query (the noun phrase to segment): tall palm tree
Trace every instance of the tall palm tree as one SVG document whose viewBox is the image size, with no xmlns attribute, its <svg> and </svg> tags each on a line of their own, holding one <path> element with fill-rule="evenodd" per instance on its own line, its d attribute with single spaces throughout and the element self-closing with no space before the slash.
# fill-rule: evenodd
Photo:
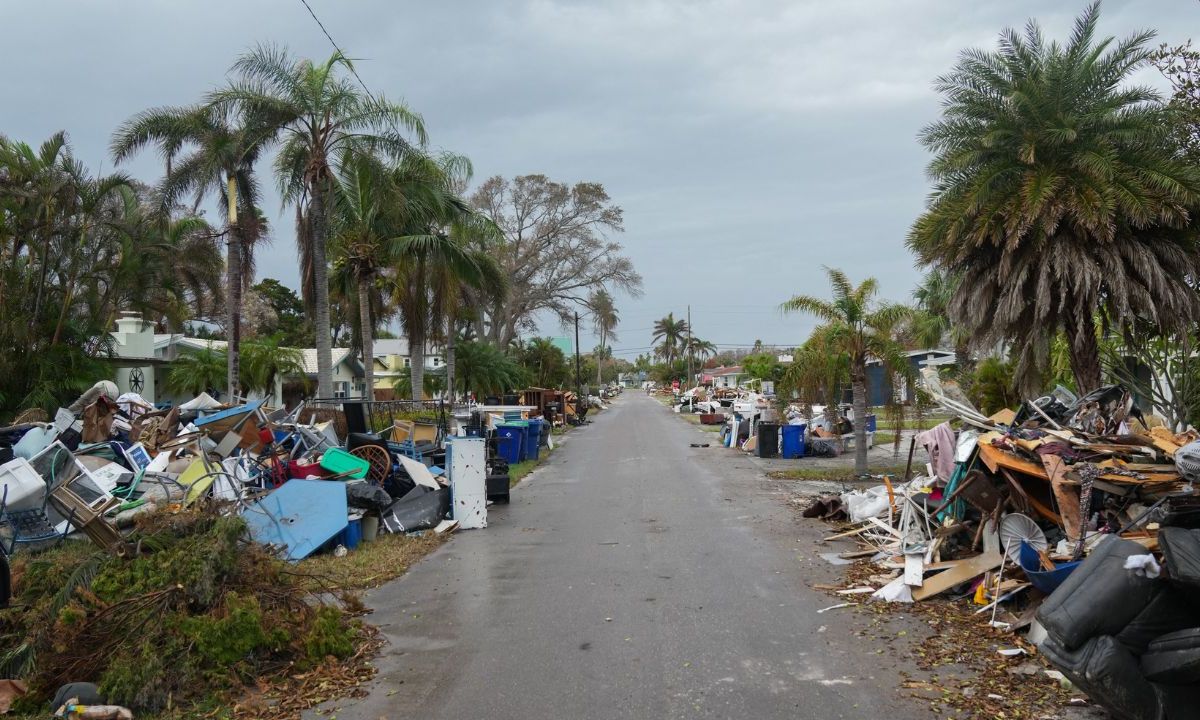
<svg viewBox="0 0 1200 720">
<path fill-rule="evenodd" d="M 366 398 L 374 398 L 373 337 L 378 318 L 377 280 L 382 271 L 400 262 L 398 236 L 403 230 L 391 221 L 392 207 L 402 201 L 392 185 L 386 169 L 374 158 L 364 155 L 343 163 L 332 199 L 330 254 L 334 259 L 334 284 L 339 286 L 343 268 L 358 310 L 359 340 L 363 355 L 365 374 Z"/>
<path fill-rule="evenodd" d="M 238 77 L 227 88 L 214 92 L 209 99 L 217 107 L 235 109 L 252 122 L 277 132 L 281 143 L 274 168 L 285 200 L 297 207 L 297 240 L 302 267 L 303 295 L 314 319 L 318 360 L 318 395 L 332 397 L 332 367 L 327 245 L 330 215 L 329 201 L 341 164 L 365 153 L 397 161 L 415 150 L 410 137 L 422 146 L 427 141 L 422 119 L 405 106 L 367 93 L 350 78 L 354 66 L 349 59 L 337 52 L 322 64 L 293 57 L 283 48 L 262 44 L 239 58 L 232 68 Z"/>
<path fill-rule="evenodd" d="M 194 211 L 208 194 L 216 194 L 226 220 L 226 243 L 225 315 L 228 344 L 226 385 L 233 396 L 240 391 L 241 306 L 243 294 L 254 280 L 254 256 L 256 247 L 265 235 L 266 223 L 258 207 L 261 195 L 254 168 L 272 137 L 273 128 L 254 123 L 252 118 L 231 119 L 228 109 L 205 105 L 149 109 L 130 118 L 115 131 L 111 144 L 111 153 L 118 164 L 150 144 L 157 146 L 166 163 L 167 171 L 161 188 L 164 207 L 170 207 L 185 198 L 191 198 Z"/>
<path fill-rule="evenodd" d="M 1006 340 L 1013 344 L 1022 390 L 1036 390 L 1051 340 L 1061 328 L 1069 339 L 1071 364 L 1079 392 L 1094 390 L 1102 382 L 1096 316 L 1123 329 L 1139 317 L 1166 331 L 1200 317 L 1200 302 L 1189 284 L 1200 272 L 1200 258 L 1191 235 L 1189 208 L 1200 201 L 1200 171 L 1179 159 L 1156 92 L 1127 82 L 1150 59 L 1152 32 L 1142 31 L 1120 41 L 1095 38 L 1100 6 L 1093 4 L 1078 18 L 1066 43 L 1047 42 L 1035 21 L 1023 32 L 1003 31 L 997 51 L 966 50 L 953 70 L 935 83 L 944 100 L 944 117 L 923 130 L 919 139 L 934 155 L 927 172 L 935 184 L 926 211 L 911 228 L 907 243 L 922 262 L 941 267 L 961 279 L 950 303 L 950 318 L 968 328 L 977 345 Z"/>
<path fill-rule="evenodd" d="M 667 364 L 671 365 L 678 354 L 679 350 L 685 343 L 689 326 L 685 319 L 675 320 L 673 313 L 669 313 L 667 316 L 655 322 L 652 331 L 652 344 L 661 341 L 661 352 Z"/>
<path fill-rule="evenodd" d="M 611 294 L 605 289 L 599 289 L 589 299 L 588 306 L 592 312 L 594 327 L 599 338 L 601 348 L 608 348 L 609 340 L 616 340 L 615 328 L 619 322 L 619 315 Z M 602 376 L 603 358 L 597 358 L 597 385 L 602 385 Z M 611 351 L 607 359 L 611 360 Z"/>
<path fill-rule="evenodd" d="M 856 474 L 864 474 L 867 470 L 866 426 L 864 421 L 867 410 L 866 368 L 869 359 L 879 359 L 890 372 L 908 372 L 908 366 L 902 347 L 895 338 L 898 325 L 911 315 L 911 309 L 901 305 L 877 302 L 878 282 L 870 277 L 854 287 L 842 270 L 826 268 L 832 291 L 832 299 L 828 300 L 806 295 L 796 295 L 781 306 L 784 313 L 801 312 L 813 315 L 825 322 L 824 333 L 828 349 L 845 354 L 848 358 L 854 416 Z"/>
<path fill-rule="evenodd" d="M 443 341 L 445 348 L 446 386 L 453 402 L 455 389 L 456 355 L 459 330 L 472 311 L 469 307 L 472 298 L 482 297 L 490 301 L 502 301 L 509 289 L 509 281 L 489 248 L 504 237 L 491 219 L 474 212 L 463 215 L 450 225 L 449 237 L 464 249 L 462 261 L 443 264 L 437 267 L 432 274 L 432 288 L 431 307 L 437 334 Z"/>
</svg>

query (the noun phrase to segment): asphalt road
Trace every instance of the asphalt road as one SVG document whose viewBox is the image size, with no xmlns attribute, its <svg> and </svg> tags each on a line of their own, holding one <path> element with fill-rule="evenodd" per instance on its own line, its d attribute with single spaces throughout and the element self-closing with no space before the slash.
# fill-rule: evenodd
<svg viewBox="0 0 1200 720">
<path fill-rule="evenodd" d="M 645 395 L 626 393 L 613 407 L 573 434 L 548 463 L 514 491 L 512 505 L 492 508 L 487 529 L 463 532 L 403 577 L 367 597 L 389 642 L 377 664 L 380 672 L 369 698 L 339 703 L 338 720 L 489 718 L 495 720 L 610 718 L 864 718 L 896 720 L 929 716 L 896 694 L 896 662 L 878 654 L 877 646 L 854 636 L 855 618 L 844 612 L 816 613 L 837 601 L 808 588 L 819 568 L 806 561 L 813 548 L 798 552 L 795 518 L 780 504 L 752 490 L 757 474 L 724 450 L 690 448 L 708 438 Z"/>
</svg>

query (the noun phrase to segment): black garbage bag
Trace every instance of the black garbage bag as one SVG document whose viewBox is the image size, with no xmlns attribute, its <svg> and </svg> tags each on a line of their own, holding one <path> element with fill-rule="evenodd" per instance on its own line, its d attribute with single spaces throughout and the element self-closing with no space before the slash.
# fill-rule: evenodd
<svg viewBox="0 0 1200 720">
<path fill-rule="evenodd" d="M 381 517 L 382 525 L 387 532 L 395 533 L 408 532 L 436 527 L 450 513 L 450 490 L 444 487 L 436 490 L 417 485 L 413 490 L 384 510 Z"/>
<path fill-rule="evenodd" d="M 1042 626 L 1066 649 L 1073 651 L 1096 636 L 1116 636 L 1163 590 L 1165 583 L 1160 580 L 1146 578 L 1124 569 L 1125 559 L 1130 556 L 1146 554 L 1146 549 L 1137 543 L 1110 536 L 1101 541 L 1084 562 L 1073 571 L 1038 610 L 1037 617 Z"/>
<path fill-rule="evenodd" d="M 378 434 L 372 433 L 360 433 L 350 432 L 347 437 L 347 449 L 352 450 L 362 446 L 375 445 L 383 448 L 388 449 L 387 443 Z"/>
<path fill-rule="evenodd" d="M 403 466 L 399 465 L 397 469 L 384 481 L 384 488 L 392 498 L 398 499 L 402 498 L 413 490 L 416 485 Z"/>
<path fill-rule="evenodd" d="M 1076 650 L 1067 650 L 1051 636 L 1038 647 L 1044 656 L 1077 686 L 1088 694 L 1092 700 L 1103 707 L 1120 720 L 1160 720 L 1158 694 L 1154 686 L 1142 676 L 1137 659 L 1112 636 L 1103 635 L 1091 639 Z"/>
<path fill-rule="evenodd" d="M 1186 591 L 1195 599 L 1200 599 L 1200 530 L 1191 530 L 1175 527 L 1164 527 L 1159 531 L 1158 538 L 1163 554 L 1168 575 L 1172 584 Z"/>
<path fill-rule="evenodd" d="M 818 439 L 814 438 L 809 441 L 806 454 L 811 457 L 828 458 L 834 458 L 838 457 L 838 441 L 834 439 Z"/>
<path fill-rule="evenodd" d="M 1153 641 L 1164 635 L 1200 625 L 1200 616 L 1198 616 L 1196 606 L 1188 594 L 1168 585 L 1126 626 L 1115 637 L 1123 646 L 1136 656 L 1141 657 Z"/>
<path fill-rule="evenodd" d="M 383 511 L 393 504 L 393 499 L 384 489 L 366 482 L 346 483 L 347 502 L 350 507 L 367 510 Z"/>
<path fill-rule="evenodd" d="M 1154 682 L 1172 685 L 1189 685 L 1200 684 L 1200 626 L 1164 635 L 1152 642 L 1141 660 L 1142 671 L 1147 679 Z"/>
</svg>

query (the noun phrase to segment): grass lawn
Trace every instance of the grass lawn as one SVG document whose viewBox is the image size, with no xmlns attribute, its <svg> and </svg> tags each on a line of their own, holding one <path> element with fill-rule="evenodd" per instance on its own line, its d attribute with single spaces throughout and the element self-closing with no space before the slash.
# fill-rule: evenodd
<svg viewBox="0 0 1200 720">
<path fill-rule="evenodd" d="M 858 479 L 854 472 L 852 467 L 844 468 L 795 468 L 768 472 L 768 477 L 773 479 L 792 480 L 854 481 Z M 894 478 L 902 478 L 905 471 L 905 464 L 894 466 L 869 466 L 868 471 L 871 475 L 888 475 Z"/>
<path fill-rule="evenodd" d="M 313 556 L 296 564 L 296 570 L 300 573 L 311 575 L 314 588 L 336 588 L 342 590 L 361 590 L 377 587 L 403 574 L 415 563 L 438 547 L 450 537 L 450 533 L 439 535 L 427 530 L 422 536 L 410 536 L 402 534 L 378 534 L 376 542 L 360 543 L 356 549 L 339 558 L 330 553 Z"/>
</svg>

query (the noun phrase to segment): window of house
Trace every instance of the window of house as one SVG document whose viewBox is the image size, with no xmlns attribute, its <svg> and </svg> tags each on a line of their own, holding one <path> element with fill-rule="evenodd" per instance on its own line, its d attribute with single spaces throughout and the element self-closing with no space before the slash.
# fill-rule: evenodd
<svg viewBox="0 0 1200 720">
<path fill-rule="evenodd" d="M 403 361 L 403 365 L 406 369 L 411 367 L 411 359 L 408 357 L 404 357 Z"/>
<path fill-rule="evenodd" d="M 433 359 L 433 366 L 436 367 L 440 366 L 441 362 L 440 358 L 435 356 Z"/>
<path fill-rule="evenodd" d="M 346 398 L 348 395 L 349 387 L 349 383 L 345 381 L 338 381 L 334 383 L 334 398 Z"/>
</svg>

